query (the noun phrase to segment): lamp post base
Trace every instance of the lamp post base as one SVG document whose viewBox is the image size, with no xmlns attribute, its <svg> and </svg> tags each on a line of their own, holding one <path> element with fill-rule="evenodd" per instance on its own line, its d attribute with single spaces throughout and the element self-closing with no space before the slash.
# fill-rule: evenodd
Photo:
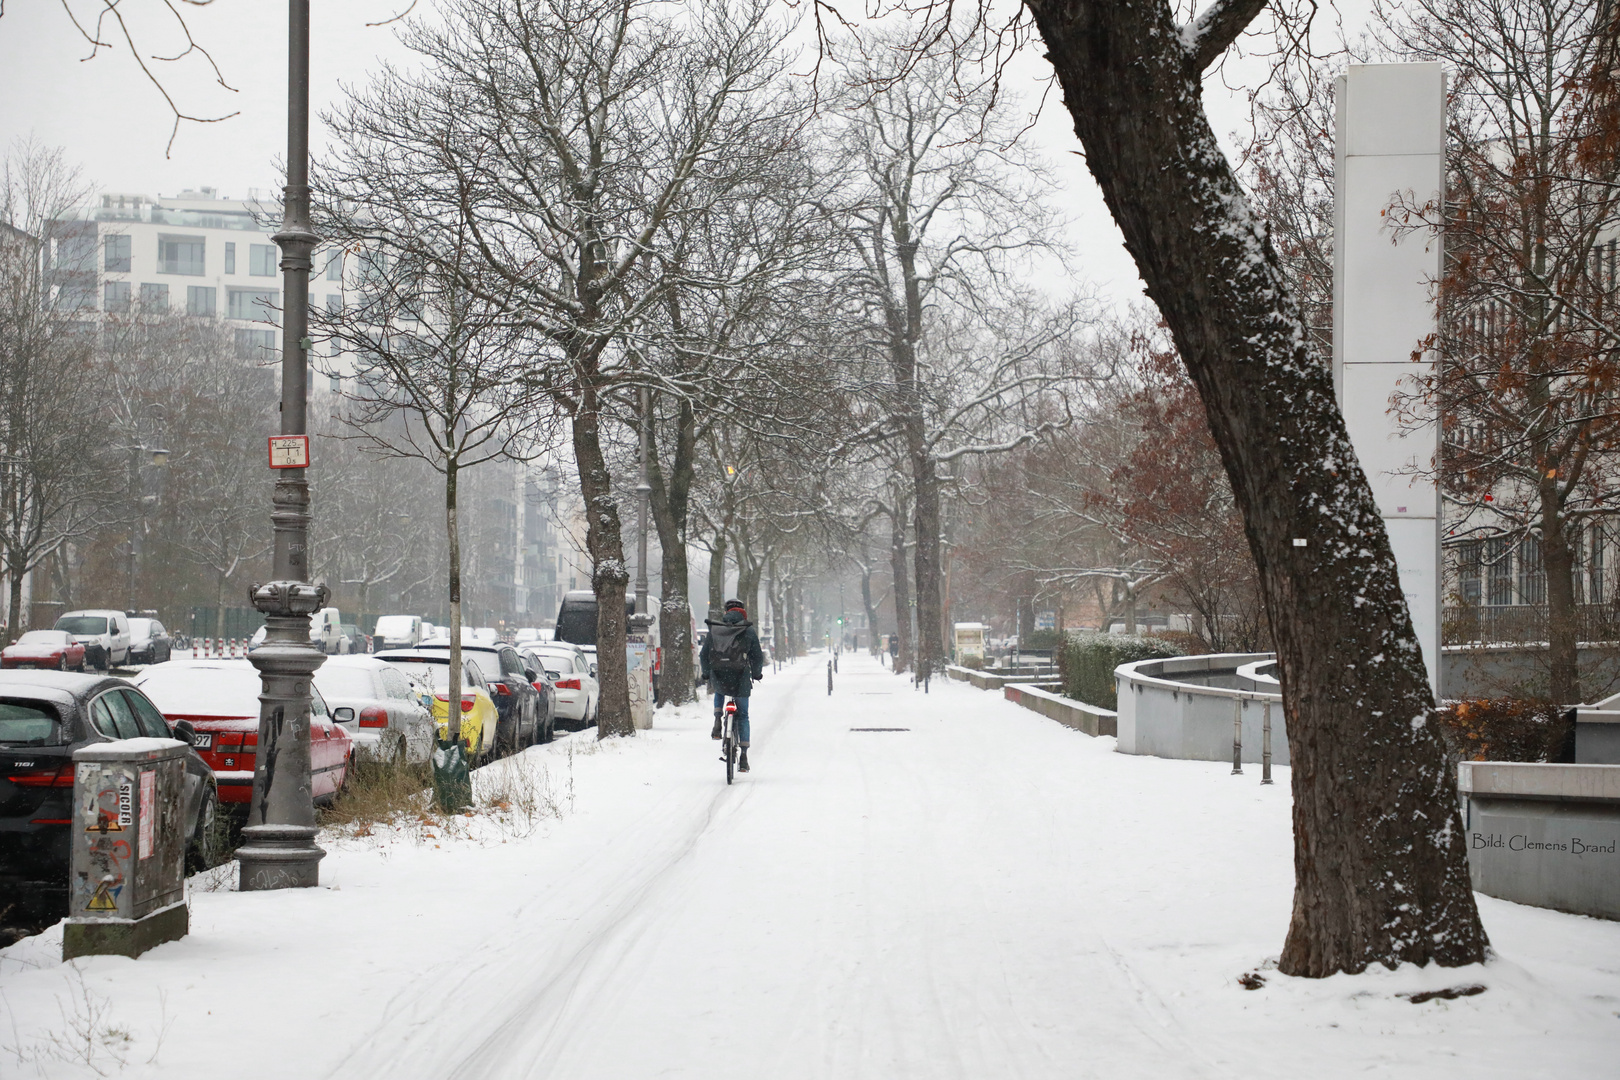
<svg viewBox="0 0 1620 1080">
<path fill-rule="evenodd" d="M 317 886 L 319 882 L 319 863 L 327 852 L 313 842 L 317 829 L 310 827 L 282 825 L 257 825 L 244 828 L 243 835 L 247 843 L 236 852 L 240 875 L 239 891 L 254 891 Z"/>
</svg>

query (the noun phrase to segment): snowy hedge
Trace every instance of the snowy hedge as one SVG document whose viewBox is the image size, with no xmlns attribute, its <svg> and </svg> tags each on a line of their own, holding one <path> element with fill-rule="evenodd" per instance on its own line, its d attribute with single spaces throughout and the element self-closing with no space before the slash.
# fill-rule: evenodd
<svg viewBox="0 0 1620 1080">
<path fill-rule="evenodd" d="M 1103 633 L 1085 633 L 1069 636 L 1057 651 L 1056 657 L 1062 679 L 1064 696 L 1110 710 L 1116 709 L 1116 689 L 1114 670 L 1120 664 L 1142 660 L 1174 657 L 1184 653 L 1162 639 Z"/>
</svg>

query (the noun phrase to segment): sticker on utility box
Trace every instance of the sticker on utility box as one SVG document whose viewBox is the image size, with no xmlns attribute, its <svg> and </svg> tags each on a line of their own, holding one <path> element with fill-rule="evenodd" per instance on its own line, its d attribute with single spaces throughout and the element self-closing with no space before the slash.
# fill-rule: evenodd
<svg viewBox="0 0 1620 1080">
<path fill-rule="evenodd" d="M 269 436 L 269 467 L 274 469 L 297 468 L 307 468 L 309 464 L 309 444 L 307 435 Z"/>
</svg>

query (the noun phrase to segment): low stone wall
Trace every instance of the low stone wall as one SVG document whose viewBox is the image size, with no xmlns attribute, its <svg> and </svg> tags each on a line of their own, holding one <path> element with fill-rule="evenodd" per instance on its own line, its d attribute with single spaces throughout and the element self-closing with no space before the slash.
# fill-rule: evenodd
<svg viewBox="0 0 1620 1080">
<path fill-rule="evenodd" d="M 1039 681 L 1051 674 L 1037 669 L 1021 669 L 1010 672 L 986 671 L 972 669 L 957 665 L 949 665 L 946 670 L 949 677 L 959 681 L 965 681 L 980 689 L 991 690 L 998 690 L 1011 683 Z"/>
<path fill-rule="evenodd" d="M 1250 688 L 1267 684 L 1265 675 L 1253 669 L 1272 659 L 1270 654 L 1245 653 L 1195 656 L 1133 662 L 1116 668 L 1118 751 L 1125 753 L 1197 760 L 1232 761 L 1235 719 L 1241 717 L 1241 761 L 1256 764 L 1262 760 L 1265 711 L 1270 704 L 1272 763 L 1278 766 L 1289 765 L 1289 752 L 1280 694 Z"/>
<path fill-rule="evenodd" d="M 1620 919 L 1620 765 L 1460 762 L 1458 787 L 1466 799 L 1468 852 L 1472 884 L 1475 890 L 1510 901 L 1608 919 Z"/>
<path fill-rule="evenodd" d="M 1116 713 L 1065 697 L 1056 692 L 1061 684 L 1054 683 L 1043 686 L 1030 683 L 1010 683 L 1002 689 L 1006 699 L 1076 730 L 1092 736 L 1106 735 L 1111 736 L 1117 733 Z"/>
</svg>

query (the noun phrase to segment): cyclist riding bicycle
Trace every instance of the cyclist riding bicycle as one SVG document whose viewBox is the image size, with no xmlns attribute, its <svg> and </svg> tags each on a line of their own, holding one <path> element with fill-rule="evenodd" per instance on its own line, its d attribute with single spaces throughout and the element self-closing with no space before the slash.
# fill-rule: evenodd
<svg viewBox="0 0 1620 1080">
<path fill-rule="evenodd" d="M 726 600 L 722 621 L 705 620 L 709 630 L 699 654 L 701 674 L 714 694 L 715 721 L 710 737 L 720 740 L 725 698 L 730 695 L 735 701 L 738 742 L 741 752 L 738 769 L 743 772 L 749 772 L 748 752 L 750 737 L 748 706 L 752 683 L 763 678 L 763 654 L 758 636 L 752 623 L 748 621 L 744 606 L 738 599 Z"/>
</svg>

